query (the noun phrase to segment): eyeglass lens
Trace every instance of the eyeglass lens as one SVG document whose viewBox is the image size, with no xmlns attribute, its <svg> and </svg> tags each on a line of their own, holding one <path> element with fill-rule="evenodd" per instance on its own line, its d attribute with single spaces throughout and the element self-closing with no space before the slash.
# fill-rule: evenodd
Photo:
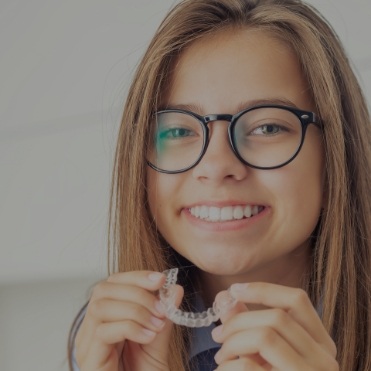
<svg viewBox="0 0 371 371">
<path fill-rule="evenodd" d="M 293 112 L 280 108 L 261 107 L 245 112 L 232 124 L 231 132 L 232 145 L 244 162 L 253 166 L 264 168 L 279 166 L 292 158 L 296 153 L 300 145 L 302 136 L 302 127 L 299 119 Z M 149 145 L 148 161 L 157 168 L 166 171 L 179 171 L 190 167 L 197 162 L 202 154 L 206 141 L 205 136 L 207 132 L 204 124 L 195 117 L 186 113 L 166 111 L 157 114 L 152 125 L 154 130 L 153 139 Z"/>
</svg>

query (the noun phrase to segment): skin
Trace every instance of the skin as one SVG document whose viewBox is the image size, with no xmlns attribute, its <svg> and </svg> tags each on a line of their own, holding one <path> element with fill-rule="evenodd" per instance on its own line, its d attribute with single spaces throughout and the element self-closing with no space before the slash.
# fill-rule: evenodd
<svg viewBox="0 0 371 371">
<path fill-rule="evenodd" d="M 238 301 L 237 305 L 221 318 L 223 325 L 216 328 L 213 333 L 214 340 L 223 344 L 216 358 L 220 370 L 337 370 L 336 347 L 324 328 L 307 295 L 301 288 L 305 274 L 310 268 L 310 248 L 309 239 L 318 222 L 323 202 L 324 166 L 324 154 L 320 130 L 313 125 L 309 126 L 303 147 L 296 159 L 284 167 L 268 171 L 247 167 L 236 158 L 229 146 L 225 122 L 213 122 L 210 126 L 211 132 L 209 146 L 201 162 L 192 169 L 180 174 L 164 174 L 148 169 L 148 193 L 150 208 L 159 230 L 172 247 L 198 267 L 202 291 L 206 303 L 210 304 L 218 292 L 217 300 L 226 288 L 237 282 L 251 284 L 233 287 L 232 293 Z M 288 47 L 261 31 L 237 30 L 230 32 L 225 31 L 193 43 L 179 58 L 167 92 L 161 106 L 187 109 L 202 115 L 214 113 L 234 114 L 261 101 L 286 104 L 310 111 L 314 111 L 314 103 L 296 57 Z M 246 204 L 264 206 L 261 213 L 249 219 L 214 223 L 196 218 L 190 214 L 189 208 L 200 205 L 221 207 Z"/>
<path fill-rule="evenodd" d="M 191 170 L 180 174 L 162 174 L 150 169 L 148 173 L 148 193 L 150 208 L 159 230 L 172 247 L 202 270 L 201 275 L 203 286 L 213 299 L 220 290 L 228 288 L 233 282 L 267 281 L 296 287 L 308 266 L 310 249 L 308 240 L 318 221 L 322 204 L 323 184 L 323 152 L 320 130 L 313 125 L 309 126 L 303 147 L 296 159 L 284 167 L 272 170 L 261 170 L 247 167 L 236 158 L 230 148 L 227 136 L 227 123 L 218 121 L 210 124 L 211 136 L 208 149 L 201 162 Z M 197 42 L 184 52 L 177 63 L 168 94 L 164 97 L 162 106 L 185 107 L 202 115 L 213 113 L 225 113 L 234 114 L 260 100 L 274 103 L 278 101 L 289 102 L 301 109 L 313 111 L 314 106 L 297 60 L 293 53 L 285 46 L 261 32 L 248 30 L 237 32 L 225 32 Z M 248 204 L 265 206 L 261 215 L 243 221 L 214 223 L 204 222 L 190 215 L 188 209 L 194 205 L 222 206 Z"/>
<path fill-rule="evenodd" d="M 225 122 L 213 122 L 211 126 L 211 135 L 209 147 L 202 161 L 193 169 L 181 174 L 171 175 L 161 174 L 149 168 L 147 183 L 150 209 L 160 231 L 172 247 L 200 268 L 200 278 L 206 303 L 222 298 L 227 288 L 231 286 L 231 293 L 239 302 L 221 317 L 222 325 L 213 330 L 212 337 L 222 345 L 216 357 L 219 371 L 258 370 L 291 371 L 338 370 L 335 346 L 322 324 L 306 293 L 300 288 L 303 274 L 309 269 L 309 237 L 317 224 L 322 204 L 324 163 L 320 131 L 311 124 L 308 130 L 304 145 L 298 157 L 290 164 L 280 169 L 265 171 L 250 168 L 240 163 L 229 147 Z M 163 105 L 184 105 L 201 114 L 216 113 L 235 113 L 258 100 L 283 100 L 306 110 L 315 109 L 297 61 L 289 49 L 264 33 L 246 30 L 225 32 L 197 41 L 184 51 L 177 62 Z M 169 371 L 168 362 L 169 339 L 173 324 L 165 316 L 156 294 L 157 290 L 164 284 L 165 277 L 159 272 L 140 271 L 114 274 L 94 288 L 85 316 L 76 338 L 76 359 L 81 371 Z M 248 221 L 213 223 L 198 220 L 188 213 L 189 206 L 202 205 L 217 206 L 253 204 L 264 206 L 264 211 Z M 176 305 L 182 301 L 183 290 L 178 286 L 176 292 Z"/>
<path fill-rule="evenodd" d="M 169 346 L 168 346 L 171 330 L 173 325 L 164 315 L 164 309 L 154 293 L 165 283 L 165 276 L 159 272 L 141 271 L 112 274 L 107 280 L 101 282 L 95 286 L 84 318 L 75 340 L 76 360 L 81 371 L 138 371 L 142 370 L 155 371 L 169 371 L 167 363 Z M 176 303 L 179 304 L 184 292 L 178 285 Z"/>
</svg>

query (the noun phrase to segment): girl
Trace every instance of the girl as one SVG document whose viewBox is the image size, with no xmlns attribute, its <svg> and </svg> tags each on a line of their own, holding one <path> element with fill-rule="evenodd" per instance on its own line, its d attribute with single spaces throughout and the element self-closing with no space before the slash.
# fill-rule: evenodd
<svg viewBox="0 0 371 371">
<path fill-rule="evenodd" d="M 88 304 L 71 332 L 70 348 L 74 346 L 77 365 L 81 371 L 198 370 L 324 370 L 365 371 L 371 369 L 370 344 L 370 173 L 370 121 L 364 98 L 339 41 L 330 27 L 315 10 L 298 0 L 184 0 L 170 12 L 155 35 L 137 71 L 127 99 L 118 139 L 112 192 L 110 221 L 112 232 L 110 241 L 111 275 L 96 286 Z M 167 319 L 157 293 L 166 280 L 162 270 L 180 266 L 180 281 L 174 293 L 177 304 L 188 310 L 206 308 L 221 299 L 227 289 L 238 304 L 221 314 L 221 323 L 192 331 Z"/>
</svg>

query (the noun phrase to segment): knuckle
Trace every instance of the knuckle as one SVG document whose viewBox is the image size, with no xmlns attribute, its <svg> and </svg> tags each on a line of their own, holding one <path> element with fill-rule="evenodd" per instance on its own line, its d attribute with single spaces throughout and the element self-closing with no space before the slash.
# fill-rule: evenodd
<svg viewBox="0 0 371 371">
<path fill-rule="evenodd" d="M 101 340 L 104 341 L 105 337 L 105 332 L 106 334 L 105 327 L 102 323 L 96 326 L 95 333 L 96 338 Z"/>
<path fill-rule="evenodd" d="M 150 316 L 148 312 L 144 307 L 137 305 L 132 305 L 128 311 L 129 317 L 134 320 L 134 319 L 138 321 L 139 323 L 143 323 L 148 321 Z"/>
<path fill-rule="evenodd" d="M 145 324 L 150 322 L 151 313 L 143 306 L 139 304 L 135 303 L 126 303 L 123 313 L 123 319 L 124 321 L 128 320 L 130 321 L 134 321 L 140 324 Z"/>
<path fill-rule="evenodd" d="M 239 365 L 241 370 L 245 370 L 247 369 L 252 371 L 256 369 L 256 363 L 252 361 L 247 358 L 243 357 L 242 356 L 239 360 Z"/>
<path fill-rule="evenodd" d="M 274 324 L 279 327 L 286 325 L 288 321 L 288 315 L 284 310 L 280 309 L 274 309 L 273 312 L 273 324 Z"/>
<path fill-rule="evenodd" d="M 104 281 L 97 283 L 93 288 L 91 297 L 94 298 L 98 298 L 103 296 L 106 291 L 106 286 L 105 281 Z"/>
<path fill-rule="evenodd" d="M 120 277 L 124 275 L 124 273 L 120 272 L 116 272 L 118 273 L 113 273 L 108 277 L 106 281 L 109 282 L 116 282 Z"/>
<path fill-rule="evenodd" d="M 102 300 L 95 300 L 90 302 L 88 307 L 88 311 L 91 316 L 95 318 L 99 318 L 102 312 L 102 309 L 103 305 Z"/>
<path fill-rule="evenodd" d="M 263 348 L 266 347 L 271 347 L 275 345 L 276 341 L 277 338 L 276 333 L 272 328 L 268 327 L 265 327 L 261 329 L 260 334 L 258 340 L 259 345 Z"/>
<path fill-rule="evenodd" d="M 296 288 L 295 291 L 294 297 L 293 299 L 294 305 L 301 306 L 305 305 L 309 302 L 309 298 L 307 292 L 304 290 L 300 288 Z"/>
<path fill-rule="evenodd" d="M 97 325 L 95 332 L 95 337 L 105 344 L 112 344 L 123 340 L 125 331 L 120 331 L 118 334 L 117 330 L 113 331 L 111 326 L 110 326 L 105 323 L 101 323 Z M 123 327 L 122 323 L 120 327 Z M 120 328 L 120 330 L 124 330 L 122 329 Z"/>
</svg>

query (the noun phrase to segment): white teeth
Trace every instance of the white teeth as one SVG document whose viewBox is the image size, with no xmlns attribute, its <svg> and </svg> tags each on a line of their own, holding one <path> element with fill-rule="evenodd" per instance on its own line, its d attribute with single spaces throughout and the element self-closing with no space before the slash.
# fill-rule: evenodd
<svg viewBox="0 0 371 371">
<path fill-rule="evenodd" d="M 249 205 L 243 206 L 228 206 L 220 208 L 215 206 L 209 207 L 204 205 L 200 206 L 199 205 L 194 207 L 190 208 L 190 213 L 194 216 L 198 218 L 212 222 L 226 221 L 235 220 L 239 220 L 243 218 L 249 218 L 256 215 L 264 209 L 264 207 L 255 205 L 253 206 Z"/>
<path fill-rule="evenodd" d="M 210 207 L 209 210 L 209 219 L 212 221 L 216 221 L 220 220 L 221 210 L 220 208 L 214 207 Z"/>
<path fill-rule="evenodd" d="M 208 208 L 207 206 L 201 206 L 200 211 L 199 217 L 202 219 L 204 219 L 208 218 L 209 215 Z"/>
<path fill-rule="evenodd" d="M 233 208 L 233 215 L 234 219 L 238 219 L 238 220 L 243 218 L 244 214 L 244 211 L 242 207 L 240 206 L 238 206 Z"/>
<path fill-rule="evenodd" d="M 255 207 L 254 205 L 251 212 L 253 216 L 258 214 L 259 212 L 259 207 L 255 205 Z"/>
<path fill-rule="evenodd" d="M 221 210 L 220 217 L 221 215 L 221 220 L 225 221 L 234 219 L 233 218 L 233 207 L 231 206 L 227 207 L 223 207 Z"/>
<path fill-rule="evenodd" d="M 194 210 L 195 214 L 193 214 L 197 217 L 201 216 L 200 215 L 200 206 L 196 206 L 194 209 L 196 210 Z"/>
<path fill-rule="evenodd" d="M 246 204 L 244 211 L 244 216 L 248 218 L 251 217 L 252 213 L 252 209 L 251 206 L 247 205 Z"/>
</svg>

